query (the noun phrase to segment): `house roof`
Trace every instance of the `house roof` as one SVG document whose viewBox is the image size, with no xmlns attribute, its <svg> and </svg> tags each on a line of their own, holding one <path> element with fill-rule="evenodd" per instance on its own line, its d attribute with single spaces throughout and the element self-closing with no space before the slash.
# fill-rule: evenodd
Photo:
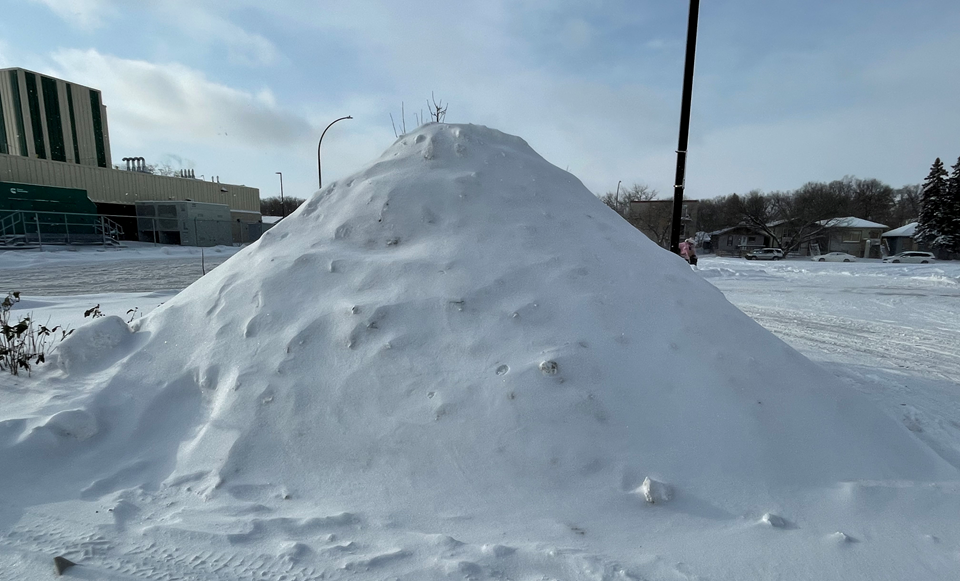
<svg viewBox="0 0 960 581">
<path fill-rule="evenodd" d="M 822 226 L 837 228 L 888 228 L 888 226 L 860 218 L 852 217 L 844 217 L 842 218 L 835 218 L 827 220 L 822 220 L 816 223 Z"/>
<path fill-rule="evenodd" d="M 787 223 L 794 221 L 790 219 L 779 219 L 766 224 L 766 227 L 771 228 Z"/>
<path fill-rule="evenodd" d="M 882 237 L 911 237 L 915 234 L 918 224 L 916 221 L 903 226 L 889 231 L 882 234 Z"/>
<path fill-rule="evenodd" d="M 721 235 L 729 232 L 734 230 L 741 229 L 746 230 L 760 234 L 764 234 L 760 229 L 744 224 L 739 224 L 734 226 L 729 227 L 719 230 L 708 233 L 709 236 Z"/>
</svg>

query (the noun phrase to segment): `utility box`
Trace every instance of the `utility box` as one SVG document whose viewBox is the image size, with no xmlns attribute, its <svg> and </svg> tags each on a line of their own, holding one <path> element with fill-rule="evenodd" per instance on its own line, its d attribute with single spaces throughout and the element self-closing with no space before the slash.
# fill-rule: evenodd
<svg viewBox="0 0 960 581">
<path fill-rule="evenodd" d="M 136 207 L 138 230 L 138 239 L 143 242 L 152 242 L 160 244 L 209 247 L 219 245 L 232 245 L 233 241 L 230 209 L 228 205 L 185 201 L 137 201 Z"/>
<path fill-rule="evenodd" d="M 52 213 L 97 214 L 96 205 L 90 201 L 86 190 L 19 183 L 13 183 L 0 181 L 0 211 L 36 211 Z"/>
<path fill-rule="evenodd" d="M 0 181 L 0 245 L 16 239 L 26 242 L 58 244 L 67 243 L 105 243 L 103 220 L 97 214 L 96 205 L 88 199 L 87 190 Z"/>
</svg>

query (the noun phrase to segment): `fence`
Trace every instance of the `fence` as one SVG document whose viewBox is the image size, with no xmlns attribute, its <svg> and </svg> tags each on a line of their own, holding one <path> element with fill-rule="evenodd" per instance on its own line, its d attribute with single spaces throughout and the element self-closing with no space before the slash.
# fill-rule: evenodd
<svg viewBox="0 0 960 581">
<path fill-rule="evenodd" d="M 117 245 L 124 235 L 123 228 L 108 216 L 78 213 L 16 210 L 0 211 L 0 247 L 9 248 L 36 247 L 46 244 L 86 244 Z"/>
<path fill-rule="evenodd" d="M 160 216 L 111 215 L 23 210 L 2 210 L 0 214 L 0 249 L 41 247 L 45 244 L 56 245 L 92 245 L 117 246 L 124 240 L 131 239 L 149 243 L 169 245 L 204 246 L 243 244 L 258 240 L 264 231 L 264 224 L 228 220 L 167 218 Z"/>
</svg>

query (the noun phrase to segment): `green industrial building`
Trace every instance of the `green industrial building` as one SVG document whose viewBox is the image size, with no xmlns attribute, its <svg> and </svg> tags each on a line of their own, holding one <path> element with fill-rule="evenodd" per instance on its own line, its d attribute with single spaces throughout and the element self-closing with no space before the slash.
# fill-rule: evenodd
<svg viewBox="0 0 960 581">
<path fill-rule="evenodd" d="M 221 205 L 224 211 L 214 211 L 226 225 L 209 221 L 211 231 L 208 236 L 201 232 L 179 237 L 181 244 L 201 244 L 208 239 L 222 241 L 224 228 L 229 228 L 234 244 L 257 239 L 263 229 L 259 208 L 259 190 L 247 186 L 196 179 L 190 171 L 175 177 L 152 175 L 142 157 L 123 158 L 127 167 L 122 169 L 112 164 L 106 106 L 98 90 L 20 68 L 0 69 L 0 188 L 0 247 L 14 245 L 21 247 L 33 245 L 46 234 L 47 242 L 74 244 L 110 237 L 116 241 L 159 238 L 155 228 L 149 236 L 143 232 L 137 219 L 137 203 L 190 202 L 207 205 Z M 80 226 L 88 222 L 100 229 L 84 237 Z M 173 241 L 178 237 L 170 235 L 163 238 Z M 54 223 L 64 224 L 58 231 Z"/>
</svg>

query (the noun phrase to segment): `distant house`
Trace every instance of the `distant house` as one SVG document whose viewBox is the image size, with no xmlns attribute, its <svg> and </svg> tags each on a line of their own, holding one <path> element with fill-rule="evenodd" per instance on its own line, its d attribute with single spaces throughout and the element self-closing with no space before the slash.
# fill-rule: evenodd
<svg viewBox="0 0 960 581">
<path fill-rule="evenodd" d="M 919 246 L 913 238 L 917 228 L 918 222 L 913 222 L 899 228 L 885 232 L 881 235 L 882 243 L 887 254 L 891 255 L 906 251 L 913 251 L 920 250 Z"/>
<path fill-rule="evenodd" d="M 766 226 L 769 231 L 775 238 L 780 243 L 780 247 L 784 249 L 791 249 L 797 236 L 802 235 L 801 229 L 797 227 L 798 220 L 782 219 L 768 223 Z M 771 239 L 771 246 L 776 246 L 776 242 Z"/>
<path fill-rule="evenodd" d="M 668 248 L 672 220 L 673 200 L 631 200 L 628 206 L 626 219 L 649 238 L 664 248 Z M 695 236 L 699 200 L 684 200 L 681 209 L 681 225 L 680 240 Z"/>
<path fill-rule="evenodd" d="M 845 252 L 857 257 L 868 258 L 881 258 L 881 234 L 888 229 L 888 226 L 856 217 L 844 217 L 821 221 L 817 223 L 824 228 L 823 232 L 806 245 L 809 254 L 835 252 Z"/>
<path fill-rule="evenodd" d="M 742 256 L 755 249 L 769 247 L 771 240 L 769 236 L 761 230 L 744 224 L 741 224 L 710 233 L 710 245 L 713 252 L 720 256 Z"/>
</svg>

